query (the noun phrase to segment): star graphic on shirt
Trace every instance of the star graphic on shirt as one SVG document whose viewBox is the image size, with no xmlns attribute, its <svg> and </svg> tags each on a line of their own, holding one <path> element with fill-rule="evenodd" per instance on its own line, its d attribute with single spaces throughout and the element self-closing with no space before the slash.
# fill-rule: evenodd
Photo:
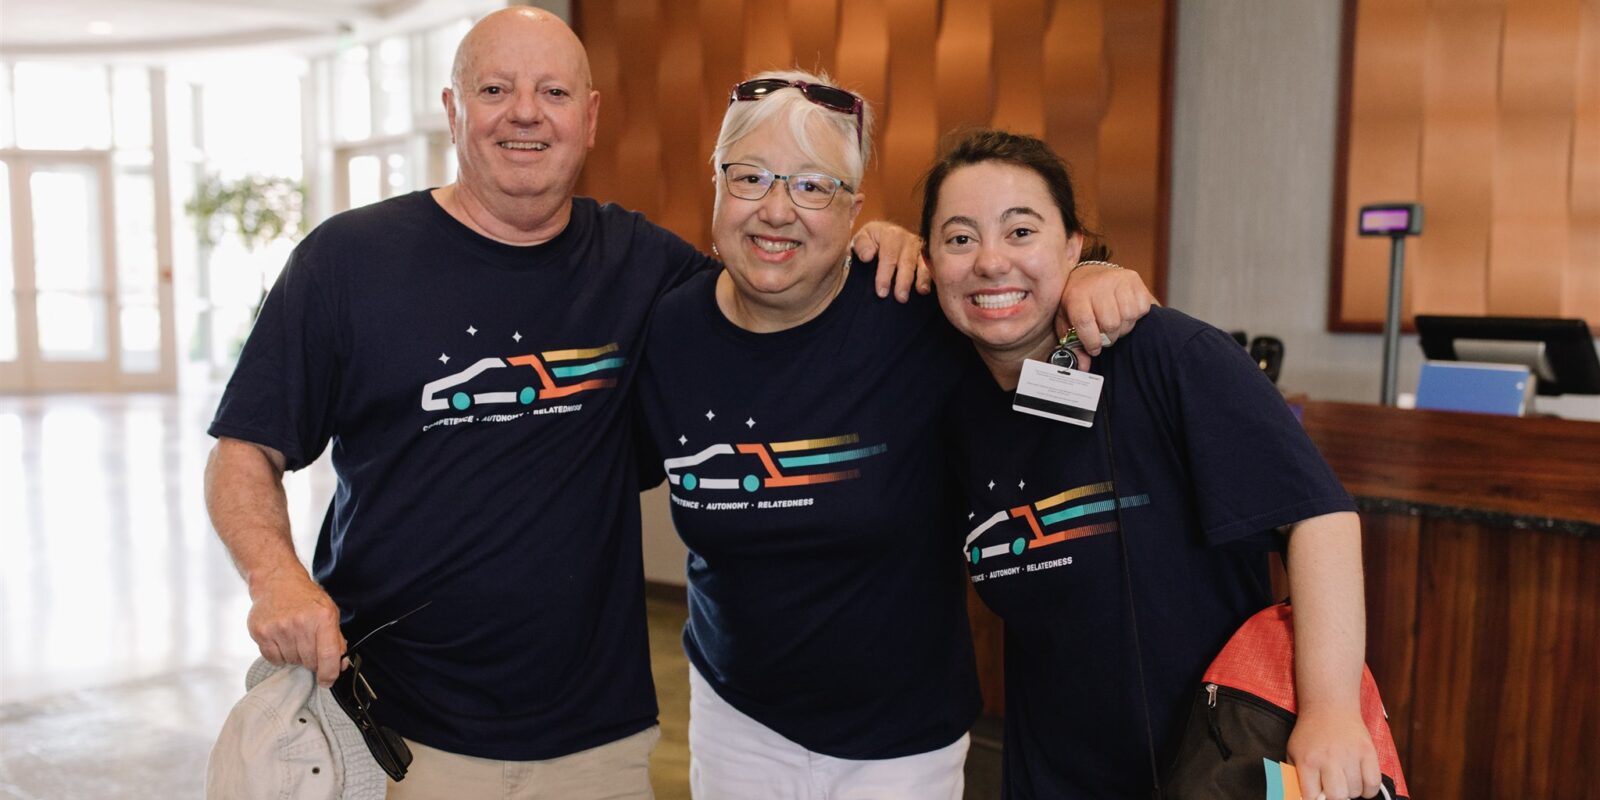
<svg viewBox="0 0 1600 800">
<path fill-rule="evenodd" d="M 975 515 L 975 512 L 968 512 L 970 513 L 966 516 L 969 521 L 973 519 Z"/>
<path fill-rule="evenodd" d="M 478 331 L 475 327 L 471 326 L 465 331 L 470 335 L 475 336 Z"/>
<path fill-rule="evenodd" d="M 521 338 L 520 332 L 514 332 L 513 338 L 515 342 L 520 342 Z"/>
<path fill-rule="evenodd" d="M 990 490 L 994 489 L 995 483 L 992 479 L 991 479 L 987 485 Z"/>
<path fill-rule="evenodd" d="M 1018 488 L 1020 490 L 1024 489 L 1026 484 L 1024 480 L 1019 480 Z"/>
<path fill-rule="evenodd" d="M 708 410 L 705 415 L 708 421 L 714 420 L 715 416 L 714 411 Z"/>
<path fill-rule="evenodd" d="M 447 354 L 442 353 L 438 359 L 442 364 L 447 364 L 450 359 Z"/>
<path fill-rule="evenodd" d="M 685 435 L 681 435 L 678 439 L 680 445 L 686 445 L 687 439 Z"/>
<path fill-rule="evenodd" d="M 753 428 L 755 421 L 751 418 L 747 418 L 746 424 L 748 428 Z"/>
</svg>

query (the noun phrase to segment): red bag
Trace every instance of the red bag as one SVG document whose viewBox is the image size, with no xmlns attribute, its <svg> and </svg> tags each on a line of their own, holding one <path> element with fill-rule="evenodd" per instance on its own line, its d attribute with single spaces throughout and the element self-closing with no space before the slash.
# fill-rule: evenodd
<svg viewBox="0 0 1600 800">
<path fill-rule="evenodd" d="M 1175 800 L 1207 798 L 1265 798 L 1269 800 L 1295 800 L 1301 796 L 1291 768 L 1283 763 L 1297 708 L 1294 680 L 1294 650 L 1291 606 L 1281 602 L 1256 613 L 1239 628 L 1205 672 L 1166 787 L 1166 797 Z M 1384 786 L 1379 796 L 1399 800 L 1410 797 L 1387 718 L 1371 671 L 1364 666 L 1360 690 L 1360 711 L 1377 753 Z"/>
</svg>

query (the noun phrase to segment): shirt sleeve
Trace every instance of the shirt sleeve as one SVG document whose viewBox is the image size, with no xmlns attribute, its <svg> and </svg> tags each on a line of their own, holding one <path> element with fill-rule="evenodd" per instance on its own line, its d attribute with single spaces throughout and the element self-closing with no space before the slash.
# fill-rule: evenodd
<svg viewBox="0 0 1600 800">
<path fill-rule="evenodd" d="M 1219 329 L 1205 327 L 1178 348 L 1172 369 L 1176 382 L 1176 399 L 1192 486 L 1206 541 L 1212 545 L 1230 543 L 1326 513 L 1355 510 L 1355 505 L 1280 394 L 1239 345 Z"/>
<path fill-rule="evenodd" d="M 696 247 L 668 229 L 659 228 L 663 239 L 663 245 L 669 255 L 666 263 L 670 265 L 663 291 L 670 290 L 680 285 L 697 273 L 717 266 L 717 261 L 710 256 L 699 251 Z"/>
<path fill-rule="evenodd" d="M 271 447 L 283 453 L 288 470 L 297 470 L 315 461 L 332 438 L 341 371 L 336 342 L 338 338 L 332 309 L 313 250 L 313 239 L 309 238 L 296 248 L 265 300 L 208 430 L 212 436 L 235 438 Z"/>
</svg>

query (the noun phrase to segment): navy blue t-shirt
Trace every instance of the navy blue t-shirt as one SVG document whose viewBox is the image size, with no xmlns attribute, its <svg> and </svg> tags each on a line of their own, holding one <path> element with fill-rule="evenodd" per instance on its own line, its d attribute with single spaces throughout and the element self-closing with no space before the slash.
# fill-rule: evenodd
<svg viewBox="0 0 1600 800">
<path fill-rule="evenodd" d="M 785 331 L 761 334 L 743 330 L 726 319 L 715 303 L 716 272 L 697 275 L 664 298 L 651 329 L 638 395 L 650 440 L 663 459 L 675 525 L 688 547 L 689 618 L 683 642 L 692 663 L 727 703 L 808 750 L 849 760 L 894 758 L 934 750 L 960 739 L 974 720 L 980 704 L 959 563 L 950 557 L 961 537 L 943 415 L 959 376 L 951 360 L 971 355 L 928 297 L 903 305 L 872 293 L 873 264 L 860 264 L 832 303 L 817 318 Z"/>
<path fill-rule="evenodd" d="M 1151 778 L 1114 502 L 1122 506 L 1158 765 L 1169 767 L 1187 710 L 1205 668 L 1242 621 L 1271 602 L 1266 553 L 1281 541 L 1274 529 L 1322 514 L 1355 510 L 1350 499 L 1273 386 L 1229 335 L 1175 311 L 1157 307 L 1133 331 L 1091 362 L 1091 370 L 1105 377 L 1105 392 L 1092 429 L 1012 411 L 1012 392 L 1000 389 L 985 370 L 961 387 L 968 531 L 960 551 L 979 596 L 1005 621 L 1005 796 L 1016 800 L 1148 796 Z M 1114 442 L 1115 485 L 1107 456 L 1107 432 Z"/>
<path fill-rule="evenodd" d="M 564 755 L 630 735 L 653 724 L 657 711 L 648 661 L 630 397 L 648 316 L 664 291 L 707 263 L 692 247 L 637 214 L 579 197 L 566 230 L 545 244 L 520 248 L 489 240 L 456 221 L 423 191 L 337 215 L 301 242 L 266 301 L 209 431 L 277 448 L 294 470 L 313 462 L 330 442 L 338 484 L 316 545 L 313 574 L 339 605 L 349 640 L 428 601 L 430 605 L 364 644 L 364 672 L 378 693 L 373 715 L 406 737 L 452 752 L 497 759 L 530 760 Z"/>
</svg>

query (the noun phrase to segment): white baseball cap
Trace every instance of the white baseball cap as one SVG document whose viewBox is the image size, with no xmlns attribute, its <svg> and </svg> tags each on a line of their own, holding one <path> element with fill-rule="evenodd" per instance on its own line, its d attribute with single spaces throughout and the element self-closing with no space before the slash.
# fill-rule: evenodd
<svg viewBox="0 0 1600 800">
<path fill-rule="evenodd" d="M 258 657 L 246 675 L 246 695 L 234 706 L 223 726 L 207 763 L 206 798 L 234 800 L 385 800 L 388 779 L 368 749 L 358 728 L 326 688 L 317 687 L 314 673 L 301 666 L 278 666 Z"/>
</svg>

